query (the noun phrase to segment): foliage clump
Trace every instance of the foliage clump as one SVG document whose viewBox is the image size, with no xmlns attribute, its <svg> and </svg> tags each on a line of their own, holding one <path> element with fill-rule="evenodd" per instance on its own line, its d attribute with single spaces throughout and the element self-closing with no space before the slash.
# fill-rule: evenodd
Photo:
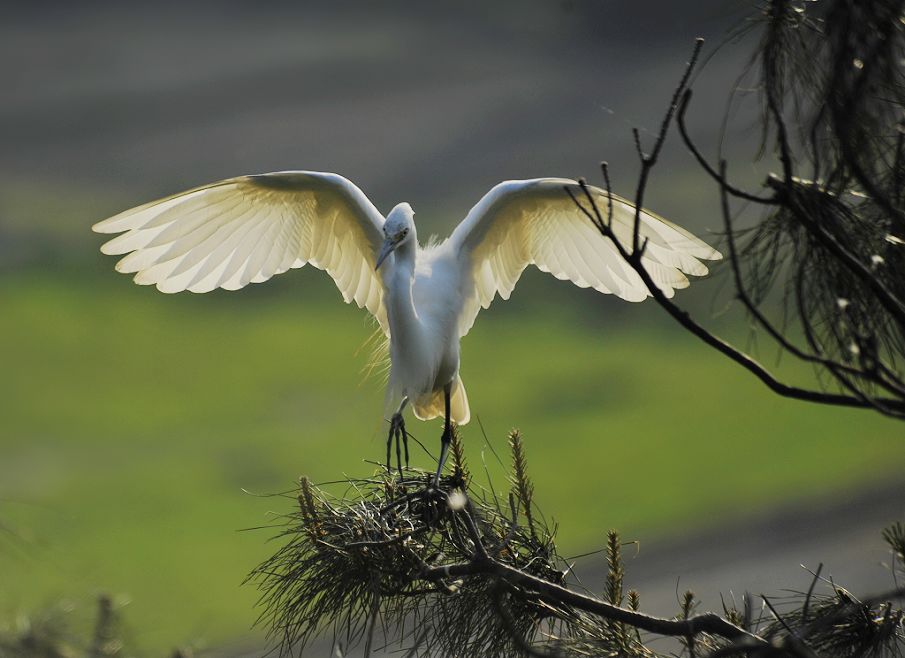
<svg viewBox="0 0 905 658">
<path fill-rule="evenodd" d="M 121 613 L 121 606 L 110 596 L 105 594 L 98 597 L 95 615 L 89 623 L 79 623 L 79 610 L 75 605 L 61 603 L 36 614 L 19 616 L 9 624 L 0 624 L 0 658 L 127 658 L 142 655 L 130 644 Z M 170 658 L 185 658 L 191 654 L 188 650 L 175 650 Z M 84 626 L 91 626 L 89 631 Z"/>
<path fill-rule="evenodd" d="M 743 86 L 758 89 L 763 111 L 761 122 L 764 152 L 772 147 L 781 169 L 766 180 L 769 198 L 736 193 L 723 177 L 718 177 L 723 193 L 744 198 L 765 210 L 763 219 L 750 230 L 735 229 L 727 211 L 724 218 L 738 295 L 758 325 L 779 338 L 784 350 L 815 365 L 817 371 L 849 397 L 847 406 L 867 406 L 892 417 L 905 418 L 905 277 L 905 184 L 905 27 L 902 0 L 803 2 L 795 0 L 769 0 L 751 27 L 760 29 L 761 39 Z M 765 318 L 773 305 L 781 308 L 781 319 L 772 323 Z M 791 344 L 798 335 L 804 340 L 801 348 Z M 738 251 L 732 242 L 740 237 Z"/>
</svg>

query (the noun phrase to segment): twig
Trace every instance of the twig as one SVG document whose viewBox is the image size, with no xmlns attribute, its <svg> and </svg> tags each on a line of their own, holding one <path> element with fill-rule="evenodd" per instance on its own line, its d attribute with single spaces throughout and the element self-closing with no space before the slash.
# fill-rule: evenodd
<svg viewBox="0 0 905 658">
<path fill-rule="evenodd" d="M 692 89 L 685 89 L 678 109 L 676 121 L 679 132 L 686 146 L 707 174 L 723 189 L 733 196 L 760 204 L 767 205 L 775 205 L 779 203 L 777 196 L 763 197 L 752 194 L 734 186 L 729 183 L 724 172 L 717 172 L 700 152 L 688 132 L 685 120 L 686 112 L 692 96 Z"/>
<path fill-rule="evenodd" d="M 694 68 L 704 42 L 703 38 L 696 38 L 692 53 L 679 84 L 675 90 L 671 101 L 663 120 L 653 148 L 649 154 L 645 155 L 640 144 L 640 139 L 637 129 L 633 130 L 636 146 L 641 163 L 641 169 L 635 197 L 635 214 L 632 244 L 632 252 L 639 255 L 643 253 L 644 247 L 639 244 L 639 236 L 644 194 L 650 172 L 656 164 L 666 138 L 669 126 L 676 111 L 681 94 L 687 86 L 691 74 Z"/>
<path fill-rule="evenodd" d="M 811 598 L 815 587 L 818 581 L 823 568 L 823 563 L 821 562 L 814 573 L 812 581 L 806 594 L 805 600 L 802 607 L 802 621 L 807 622 Z"/>
</svg>

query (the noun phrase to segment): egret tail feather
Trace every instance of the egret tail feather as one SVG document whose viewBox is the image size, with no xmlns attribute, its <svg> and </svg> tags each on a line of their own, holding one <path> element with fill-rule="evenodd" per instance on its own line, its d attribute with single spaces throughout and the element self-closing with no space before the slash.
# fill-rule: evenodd
<svg viewBox="0 0 905 658">
<path fill-rule="evenodd" d="M 452 421 L 459 425 L 464 425 L 470 421 L 470 410 L 464 385 L 458 374 L 453 381 L 450 400 L 450 416 Z M 428 420 L 438 417 L 443 417 L 445 413 L 443 389 L 420 397 L 414 401 L 413 410 L 416 417 L 421 420 Z"/>
</svg>

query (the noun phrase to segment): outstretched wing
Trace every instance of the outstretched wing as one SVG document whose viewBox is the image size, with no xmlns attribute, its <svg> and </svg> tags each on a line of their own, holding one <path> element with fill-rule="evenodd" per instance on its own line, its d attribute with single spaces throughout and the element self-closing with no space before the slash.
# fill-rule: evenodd
<svg viewBox="0 0 905 658">
<path fill-rule="evenodd" d="M 650 294 L 638 275 L 620 256 L 612 241 L 602 236 L 568 196 L 564 188 L 572 189 L 580 201 L 585 197 L 575 180 L 543 178 L 500 183 L 487 193 L 450 236 L 450 246 L 457 255 L 467 287 L 465 303 L 459 327 L 460 335 L 467 333 L 481 307 L 488 308 L 496 294 L 508 299 L 523 270 L 530 264 L 561 279 L 567 279 L 581 287 L 591 287 L 603 293 L 611 293 L 629 301 L 641 301 Z M 699 276 L 707 273 L 707 267 L 699 261 L 721 259 L 720 253 L 687 231 L 645 210 L 641 214 L 640 237 L 648 241 L 642 262 L 660 289 L 668 296 L 689 285 L 686 274 Z M 620 243 L 630 251 L 636 210 L 630 202 L 613 195 L 613 231 Z M 605 190 L 590 187 L 602 214 L 606 212 L 608 200 Z"/>
<path fill-rule="evenodd" d="M 201 293 L 220 288 L 235 290 L 309 263 L 330 273 L 347 304 L 354 300 L 359 307 L 366 307 L 377 319 L 384 331 L 388 332 L 381 279 L 375 272 L 375 255 L 383 242 L 382 226 L 385 219 L 359 188 L 340 175 L 305 171 L 288 171 L 226 179 L 132 209 L 93 225 L 93 230 L 100 233 L 124 233 L 102 245 L 103 254 L 127 255 L 116 264 L 117 271 L 135 274 L 135 283 L 156 286 L 161 292 L 172 293 L 187 290 Z"/>
</svg>

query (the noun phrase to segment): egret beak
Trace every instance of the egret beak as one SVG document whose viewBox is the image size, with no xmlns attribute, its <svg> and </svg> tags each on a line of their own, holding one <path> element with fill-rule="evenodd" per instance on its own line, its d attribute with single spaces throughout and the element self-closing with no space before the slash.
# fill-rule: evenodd
<svg viewBox="0 0 905 658">
<path fill-rule="evenodd" d="M 376 261 L 375 267 L 375 271 L 379 269 L 384 260 L 394 251 L 398 243 L 393 241 L 391 238 L 386 238 L 384 241 Z"/>
</svg>

